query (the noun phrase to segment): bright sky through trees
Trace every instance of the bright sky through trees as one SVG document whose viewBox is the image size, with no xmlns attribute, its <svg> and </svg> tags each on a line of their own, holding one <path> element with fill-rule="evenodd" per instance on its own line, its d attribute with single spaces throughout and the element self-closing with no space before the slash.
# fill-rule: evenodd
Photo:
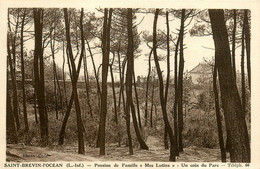
<svg viewBox="0 0 260 169">
<path fill-rule="evenodd" d="M 211 36 L 198 37 L 194 36 L 190 36 L 190 33 L 186 31 L 184 42 L 185 46 L 184 55 L 184 59 L 185 63 L 184 72 L 189 71 L 201 62 L 204 62 L 204 58 L 207 60 L 211 60 L 214 55 L 214 44 Z M 154 13 L 147 14 L 141 13 L 137 13 L 136 25 L 138 23 L 137 29 L 141 39 L 141 44 L 139 47 L 141 50 L 140 56 L 135 59 L 135 76 L 147 76 L 148 64 L 148 56 L 150 50 L 145 43 L 142 36 L 142 32 L 149 32 L 149 34 L 152 34 L 152 28 Z M 180 19 L 178 19 L 171 14 L 169 16 L 170 32 L 175 39 L 180 25 Z M 97 68 L 101 64 L 102 56 L 101 50 L 93 50 L 94 57 L 96 66 Z M 158 20 L 158 30 L 166 31 L 166 23 L 165 16 L 159 15 Z M 60 52 L 56 54 L 55 60 L 57 65 L 61 68 L 63 60 L 62 53 L 62 49 Z M 88 68 L 90 75 L 94 75 L 93 70 L 92 63 L 87 50 L 86 52 L 87 56 Z M 34 47 L 33 39 L 24 43 L 28 51 L 32 50 Z M 95 9 L 84 9 L 86 14 L 88 11 L 95 12 L 95 16 L 99 17 L 103 16 L 101 12 L 99 12 Z M 164 61 L 160 61 L 161 68 L 163 72 L 163 76 L 165 77 L 166 67 L 166 58 Z M 174 65 L 173 67 L 174 59 L 172 50 L 170 59 L 171 65 L 171 77 L 173 77 L 173 73 Z M 158 50 L 158 55 L 166 56 L 166 51 Z M 240 70 L 240 59 L 236 59 L 237 69 Z M 118 73 L 114 73 L 115 81 L 119 81 L 119 77 Z M 189 26 L 185 29 L 190 30 L 194 23 L 194 19 Z M 47 47 L 46 52 L 50 53 L 50 47 Z M 93 41 L 90 41 L 90 46 L 94 47 Z M 170 44 L 171 48 L 175 45 L 171 42 Z M 68 68 L 66 64 L 65 71 L 68 72 Z M 83 66 L 82 69 L 80 76 L 84 75 L 83 74 Z M 187 23 L 189 23 L 191 19 L 187 19 Z M 100 43 L 98 39 L 94 43 Z M 152 67 L 154 67 L 154 62 L 152 62 Z M 241 51 L 238 47 L 237 51 Z M 109 76 L 108 81 L 111 80 Z"/>
</svg>

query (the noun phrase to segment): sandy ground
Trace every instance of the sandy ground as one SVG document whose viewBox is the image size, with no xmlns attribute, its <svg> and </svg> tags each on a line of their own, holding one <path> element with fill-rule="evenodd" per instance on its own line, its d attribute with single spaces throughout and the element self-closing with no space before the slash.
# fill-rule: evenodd
<svg viewBox="0 0 260 169">
<path fill-rule="evenodd" d="M 106 155 L 101 157 L 99 155 L 99 149 L 87 147 L 85 150 L 85 155 L 81 155 L 77 154 L 77 146 L 56 146 L 44 148 L 40 147 L 20 145 L 8 144 L 6 151 L 6 161 L 25 162 L 44 162 L 67 161 L 83 161 L 87 162 L 96 161 L 140 161 L 163 162 L 167 162 L 169 159 L 169 150 L 165 150 L 163 144 L 157 138 L 149 136 L 147 142 L 149 150 L 134 149 L 134 155 L 128 155 L 128 147 L 119 147 L 115 145 L 111 145 L 106 147 Z M 217 149 L 213 149 L 190 147 L 192 148 L 185 148 L 183 153 L 180 153 L 179 158 L 178 156 L 176 162 L 221 162 L 220 155 L 220 151 Z"/>
</svg>

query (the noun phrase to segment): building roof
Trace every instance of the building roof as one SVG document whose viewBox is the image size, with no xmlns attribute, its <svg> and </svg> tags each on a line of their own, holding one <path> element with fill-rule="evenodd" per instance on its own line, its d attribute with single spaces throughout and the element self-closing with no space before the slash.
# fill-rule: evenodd
<svg viewBox="0 0 260 169">
<path fill-rule="evenodd" d="M 189 73 L 194 74 L 211 74 L 212 72 L 212 67 L 208 64 L 204 63 L 200 63 L 190 71 L 189 72 Z"/>
</svg>

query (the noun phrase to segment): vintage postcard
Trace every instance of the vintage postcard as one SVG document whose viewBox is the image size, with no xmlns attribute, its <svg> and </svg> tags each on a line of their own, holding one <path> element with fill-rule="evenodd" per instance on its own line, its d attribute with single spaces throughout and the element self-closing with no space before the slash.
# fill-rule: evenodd
<svg viewBox="0 0 260 169">
<path fill-rule="evenodd" d="M 64 1 L 0 1 L 1 35 L 1 97 L 1 146 L 0 150 L 1 168 L 159 168 L 260 168 L 260 159 L 259 128 L 260 117 L 258 110 L 260 72 L 259 67 L 260 59 L 259 55 L 260 1 L 249 1 L 235 0 L 230 2 L 206 1 L 178 1 L 174 2 L 136 1 Z"/>
</svg>

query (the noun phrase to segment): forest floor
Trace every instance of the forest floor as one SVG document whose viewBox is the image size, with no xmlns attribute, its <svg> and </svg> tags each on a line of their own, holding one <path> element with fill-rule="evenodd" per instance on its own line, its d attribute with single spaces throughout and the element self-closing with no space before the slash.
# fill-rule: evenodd
<svg viewBox="0 0 260 169">
<path fill-rule="evenodd" d="M 31 146 L 8 144 L 6 150 L 6 161 L 25 162 L 41 162 L 72 161 L 83 161 L 87 162 L 98 161 L 135 161 L 166 162 L 169 160 L 169 150 L 164 149 L 164 146 L 157 137 L 149 136 L 147 142 L 149 150 L 134 149 L 134 155 L 128 155 L 128 147 L 119 147 L 116 145 L 108 145 L 106 148 L 106 156 L 99 157 L 99 148 L 95 148 L 87 147 L 85 150 L 85 155 L 77 154 L 77 146 L 58 146 L 46 147 L 46 148 Z M 184 148 L 184 152 L 180 153 L 180 156 L 175 160 L 178 162 L 221 162 L 220 153 L 220 149 L 212 149 L 193 147 L 188 148 Z"/>
</svg>

